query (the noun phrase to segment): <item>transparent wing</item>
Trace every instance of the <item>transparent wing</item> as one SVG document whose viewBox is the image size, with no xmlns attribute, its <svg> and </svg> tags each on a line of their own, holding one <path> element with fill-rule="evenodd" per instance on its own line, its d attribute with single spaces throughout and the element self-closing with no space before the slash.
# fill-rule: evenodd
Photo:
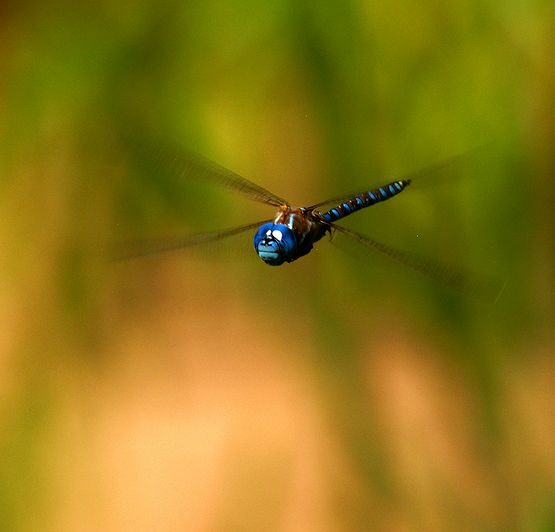
<svg viewBox="0 0 555 532">
<path fill-rule="evenodd" d="M 272 220 L 264 220 L 258 222 L 240 226 L 225 230 L 190 235 L 182 237 L 174 237 L 144 240 L 128 242 L 117 244 L 111 254 L 111 259 L 117 261 L 157 255 L 168 252 L 184 249 L 193 246 L 201 245 L 228 238 L 246 231 L 257 228 L 263 224 Z"/>
<path fill-rule="evenodd" d="M 288 203 L 286 200 L 234 172 L 195 153 L 172 146 L 164 145 L 146 140 L 142 136 L 135 134 L 128 134 L 126 138 L 127 145 L 134 149 L 139 157 L 150 157 L 160 167 L 179 179 L 195 179 L 212 183 L 239 193 L 252 200 L 278 207 Z"/>
<path fill-rule="evenodd" d="M 411 182 L 411 189 L 416 184 L 424 182 L 434 182 L 436 179 L 447 180 L 450 176 L 461 175 L 465 166 L 471 167 L 487 153 L 487 149 L 495 143 L 489 142 L 471 149 L 464 152 L 442 160 L 432 165 L 409 174 L 387 178 L 378 183 L 369 186 L 365 190 L 333 197 L 320 202 L 309 207 L 315 209 L 330 204 L 337 204 L 360 194 L 398 180 L 406 180 Z"/>
<path fill-rule="evenodd" d="M 193 177 L 212 181 L 219 185 L 242 194 L 252 200 L 278 207 L 288 203 L 286 200 L 276 195 L 264 188 L 250 181 L 234 172 L 223 167 L 205 158 L 194 154 L 180 155 L 175 154 L 167 157 L 169 157 L 170 167 L 173 172 L 180 177 L 187 178 Z"/>
<path fill-rule="evenodd" d="M 377 251 L 422 274 L 454 289 L 477 298 L 493 303 L 497 300 L 503 288 L 503 284 L 474 273 L 461 271 L 405 251 L 400 250 L 372 239 L 359 233 L 335 224 L 329 224 L 336 230 L 352 238 L 368 248 Z"/>
</svg>

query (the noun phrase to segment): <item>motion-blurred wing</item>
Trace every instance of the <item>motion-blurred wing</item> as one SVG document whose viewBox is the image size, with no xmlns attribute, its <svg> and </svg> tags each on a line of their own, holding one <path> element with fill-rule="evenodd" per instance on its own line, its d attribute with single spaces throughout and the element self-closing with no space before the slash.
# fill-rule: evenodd
<svg viewBox="0 0 555 532">
<path fill-rule="evenodd" d="M 252 200 L 278 207 L 288 204 L 286 200 L 234 172 L 195 153 L 172 146 L 163 145 L 154 142 L 150 142 L 137 135 L 127 135 L 127 143 L 138 152 L 141 157 L 151 157 L 161 168 L 181 179 L 195 179 L 209 182 L 239 193 Z"/>
<path fill-rule="evenodd" d="M 423 182 L 432 182 L 435 178 L 445 180 L 449 179 L 449 174 L 454 175 L 460 175 L 465 166 L 472 166 L 484 156 L 487 152 L 487 148 L 493 146 L 493 141 L 476 147 L 438 162 L 425 168 L 403 176 L 386 178 L 379 183 L 369 186 L 363 191 L 333 197 L 311 206 L 310 208 L 315 209 L 330 204 L 338 204 L 358 195 L 363 194 L 367 191 L 376 189 L 384 185 L 393 181 L 409 181 L 412 183 L 411 188 L 414 188 L 414 184 L 419 184 Z"/>
<path fill-rule="evenodd" d="M 459 271 L 447 266 L 411 253 L 399 250 L 339 225 L 329 224 L 336 230 L 352 238 L 370 249 L 377 251 L 415 270 L 428 277 L 436 280 L 454 289 L 492 303 L 496 301 L 500 294 L 503 287 L 501 283 L 473 273 Z"/>
<path fill-rule="evenodd" d="M 112 259 L 116 261 L 151 256 L 204 244 L 227 238 L 249 230 L 257 228 L 263 224 L 270 222 L 272 220 L 264 220 L 262 221 L 240 226 L 226 230 L 196 234 L 180 237 L 143 240 L 118 244 L 112 254 Z"/>
<path fill-rule="evenodd" d="M 212 181 L 219 185 L 242 194 L 252 200 L 279 207 L 289 203 L 286 200 L 276 195 L 264 188 L 250 181 L 236 173 L 200 156 L 191 154 L 183 155 L 174 154 L 169 157 L 170 167 L 175 174 L 181 177 L 186 178 L 194 177 Z"/>
</svg>

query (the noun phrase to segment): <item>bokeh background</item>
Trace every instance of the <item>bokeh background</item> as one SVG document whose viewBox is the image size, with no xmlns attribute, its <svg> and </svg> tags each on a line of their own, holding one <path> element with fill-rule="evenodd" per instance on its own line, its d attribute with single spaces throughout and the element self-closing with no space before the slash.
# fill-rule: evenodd
<svg viewBox="0 0 555 532">
<path fill-rule="evenodd" d="M 8 531 L 162 531 L 555 530 L 555 438 L 554 283 L 555 9 L 552 1 L 410 1 L 329 0 L 72 2 L 2 2 L 0 13 L 0 529 Z M 271 216 L 271 209 L 202 182 L 180 180 L 155 163 L 130 138 L 158 146 L 194 149 L 302 206 L 415 170 L 484 143 L 495 142 L 472 167 L 451 168 L 457 179 L 438 179 L 345 221 L 345 225 L 393 245 L 494 277 L 507 284 L 494 305 L 455 293 L 377 255 L 360 256 L 326 241 L 302 261 L 279 268 L 266 267 L 250 249 L 250 233 L 208 249 L 128 262 L 108 262 L 106 251 L 116 242 L 226 228 Z"/>
</svg>

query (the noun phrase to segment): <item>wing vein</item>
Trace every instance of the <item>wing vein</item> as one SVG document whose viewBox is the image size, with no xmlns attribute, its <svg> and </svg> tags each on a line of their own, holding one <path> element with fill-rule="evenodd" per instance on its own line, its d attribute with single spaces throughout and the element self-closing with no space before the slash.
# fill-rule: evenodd
<svg viewBox="0 0 555 532">
<path fill-rule="evenodd" d="M 111 254 L 112 261 L 118 261 L 157 255 L 168 252 L 180 250 L 193 246 L 199 245 L 218 240 L 224 239 L 243 232 L 256 228 L 265 223 L 267 223 L 272 220 L 263 220 L 263 221 L 247 224 L 221 231 L 193 234 L 180 237 L 172 237 L 131 241 L 118 244 Z"/>
<path fill-rule="evenodd" d="M 403 251 L 377 241 L 359 233 L 332 223 L 331 226 L 338 231 L 352 238 L 367 247 L 389 257 L 406 266 L 422 274 L 456 290 L 493 303 L 497 300 L 503 288 L 502 284 L 490 278 L 471 272 L 459 270 L 452 267 L 420 256 L 409 252 Z"/>
<path fill-rule="evenodd" d="M 412 183 L 419 183 L 425 178 L 431 177 L 439 174 L 447 169 L 456 168 L 479 157 L 484 152 L 486 148 L 491 146 L 494 142 L 487 142 L 463 152 L 439 161 L 431 165 L 411 173 L 397 177 L 385 179 L 380 183 L 368 187 L 363 191 L 348 194 L 344 194 L 321 201 L 311 206 L 310 209 L 316 209 L 325 205 L 330 204 L 343 202 L 372 190 L 376 189 L 389 183 L 395 181 L 409 181 Z"/>
</svg>

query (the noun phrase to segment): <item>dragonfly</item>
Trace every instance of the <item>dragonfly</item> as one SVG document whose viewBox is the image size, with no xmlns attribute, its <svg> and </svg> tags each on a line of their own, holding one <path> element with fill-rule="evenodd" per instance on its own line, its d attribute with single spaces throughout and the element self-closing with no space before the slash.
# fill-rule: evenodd
<svg viewBox="0 0 555 532">
<path fill-rule="evenodd" d="M 432 166 L 405 176 L 385 181 L 383 185 L 373 186 L 358 192 L 336 196 L 306 207 L 295 207 L 287 200 L 225 167 L 192 153 L 178 154 L 174 152 L 163 157 L 170 172 L 179 178 L 209 181 L 263 204 L 274 207 L 276 211 L 272 218 L 218 231 L 130 243 L 116 253 L 116 259 L 128 259 L 154 255 L 187 248 L 225 239 L 249 231 L 254 231 L 253 243 L 254 251 L 267 266 L 279 266 L 294 262 L 310 253 L 317 242 L 327 235 L 331 237 L 336 233 L 341 233 L 356 243 L 388 257 L 422 274 L 454 289 L 494 301 L 500 292 L 499 284 L 483 276 L 446 265 L 397 248 L 381 242 L 337 223 L 341 220 L 359 211 L 394 198 L 409 188 L 412 183 L 467 159 L 470 153 L 480 147 L 444 160 Z"/>
</svg>

